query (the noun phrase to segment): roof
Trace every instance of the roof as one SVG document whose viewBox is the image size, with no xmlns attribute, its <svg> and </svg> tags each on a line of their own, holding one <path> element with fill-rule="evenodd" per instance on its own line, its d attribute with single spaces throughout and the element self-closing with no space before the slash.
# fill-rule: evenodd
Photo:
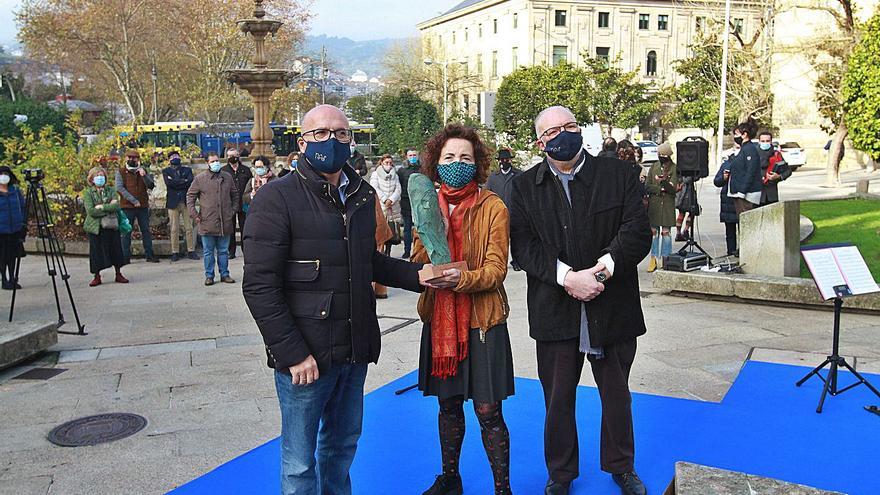
<svg viewBox="0 0 880 495">
<path fill-rule="evenodd" d="M 68 110 L 80 110 L 84 112 L 101 112 L 102 108 L 92 103 L 86 101 L 80 100 L 68 99 L 66 102 L 66 106 Z M 48 102 L 48 105 L 54 108 L 64 107 L 64 102 L 56 100 Z"/>
<path fill-rule="evenodd" d="M 447 11 L 442 15 L 444 15 L 460 10 L 467 8 L 478 3 L 483 0 L 464 0 Z"/>
</svg>

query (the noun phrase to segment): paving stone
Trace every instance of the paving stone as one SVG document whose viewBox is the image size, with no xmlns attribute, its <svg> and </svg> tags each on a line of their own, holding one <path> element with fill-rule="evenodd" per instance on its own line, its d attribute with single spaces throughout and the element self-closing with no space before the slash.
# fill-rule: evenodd
<svg viewBox="0 0 880 495">
<path fill-rule="evenodd" d="M 19 495 L 46 495 L 48 492 L 53 481 L 53 477 L 46 475 L 20 479 L 2 479 L 2 492 L 5 493 Z"/>
<path fill-rule="evenodd" d="M 103 348 L 100 353 L 98 359 L 110 359 L 122 357 L 138 357 L 179 352 L 190 352 L 194 351 L 215 349 L 216 345 L 215 341 L 211 339 L 201 340 L 163 343 L 132 346 Z"/>
</svg>

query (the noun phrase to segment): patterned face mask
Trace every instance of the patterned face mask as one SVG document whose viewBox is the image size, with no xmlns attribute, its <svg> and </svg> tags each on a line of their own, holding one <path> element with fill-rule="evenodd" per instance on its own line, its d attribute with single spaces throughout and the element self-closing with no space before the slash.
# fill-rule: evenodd
<svg viewBox="0 0 880 495">
<path fill-rule="evenodd" d="M 463 162 L 453 162 L 446 164 L 439 164 L 437 168 L 441 181 L 449 186 L 453 188 L 460 188 L 465 186 L 473 180 L 476 174 L 477 169 L 476 164 Z"/>
</svg>

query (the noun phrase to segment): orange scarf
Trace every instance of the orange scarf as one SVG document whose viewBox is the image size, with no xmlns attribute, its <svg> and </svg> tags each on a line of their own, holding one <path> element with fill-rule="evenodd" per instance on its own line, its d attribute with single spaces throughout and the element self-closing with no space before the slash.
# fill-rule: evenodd
<svg viewBox="0 0 880 495">
<path fill-rule="evenodd" d="M 467 357 L 469 338 L 472 301 L 470 294 L 459 293 L 449 290 L 437 290 L 435 293 L 431 323 L 432 353 L 432 376 L 443 379 L 456 375 L 458 364 Z M 476 182 L 472 182 L 462 188 L 454 189 L 444 184 L 441 188 L 438 199 L 441 213 L 448 223 L 447 239 L 453 261 L 464 261 L 463 224 L 466 211 L 475 204 L 479 190 Z M 457 206 L 450 216 L 449 205 Z"/>
</svg>

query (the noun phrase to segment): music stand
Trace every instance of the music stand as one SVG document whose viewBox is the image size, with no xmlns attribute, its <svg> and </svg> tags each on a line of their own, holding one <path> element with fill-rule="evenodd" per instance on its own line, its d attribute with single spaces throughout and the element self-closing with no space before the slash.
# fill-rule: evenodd
<svg viewBox="0 0 880 495">
<path fill-rule="evenodd" d="M 814 375 L 823 381 L 824 385 L 816 412 L 821 413 L 828 393 L 835 396 L 863 384 L 880 398 L 880 393 L 867 379 L 853 368 L 839 352 L 840 320 L 844 298 L 880 291 L 856 246 L 848 244 L 837 244 L 805 247 L 800 251 L 824 300 L 834 299 L 834 316 L 832 353 L 824 361 L 795 384 L 799 387 Z M 838 388 L 838 373 L 841 367 L 851 372 L 857 381 L 842 388 Z M 827 375 L 823 377 L 819 372 L 830 365 Z"/>
</svg>

